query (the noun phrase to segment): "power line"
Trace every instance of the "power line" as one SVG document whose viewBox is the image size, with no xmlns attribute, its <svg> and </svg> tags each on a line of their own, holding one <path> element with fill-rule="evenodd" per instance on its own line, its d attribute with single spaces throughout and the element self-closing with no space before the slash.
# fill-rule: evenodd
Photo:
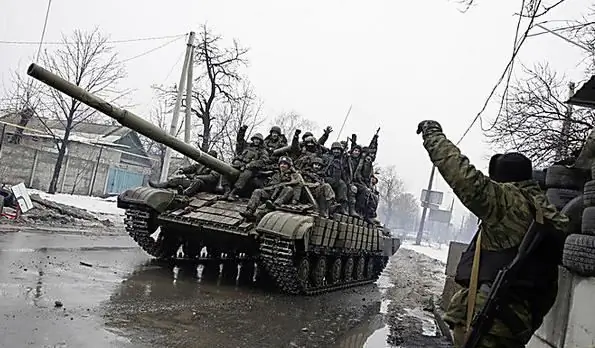
<svg viewBox="0 0 595 348">
<path fill-rule="evenodd" d="M 524 0 L 521 5 L 521 10 L 519 16 L 519 20 L 517 24 L 517 31 L 515 35 L 515 41 L 512 55 L 503 72 L 486 99 L 481 109 L 474 118 L 455 145 L 459 145 L 475 124 L 481 117 L 486 108 L 507 74 L 511 73 L 515 59 L 528 36 L 530 31 L 533 27 L 533 24 L 537 16 L 537 12 L 535 9 L 531 14 L 529 23 L 520 40 L 518 40 L 518 34 L 522 17 L 523 17 L 522 13 L 525 2 Z M 541 3 L 541 0 L 539 0 L 537 5 L 533 8 L 538 9 Z M 500 111 L 497 116 L 496 121 L 500 113 Z M 509 88 L 507 84 L 506 89 Z"/>
<path fill-rule="evenodd" d="M 46 31 L 47 25 L 48 22 L 50 9 L 52 0 L 48 0 L 48 4 L 43 27 L 41 36 L 36 56 L 36 63 L 39 59 L 39 58 L 41 51 L 42 46 Z"/>
<path fill-rule="evenodd" d="M 179 38 L 188 35 L 186 33 L 182 34 L 154 37 L 134 38 L 132 39 L 114 40 L 110 40 L 104 42 L 106 43 L 116 44 L 119 43 L 126 43 L 144 41 L 161 40 L 171 38 Z M 67 45 L 76 44 L 75 42 L 61 41 L 49 41 L 45 42 L 41 41 L 42 42 L 36 41 L 18 41 L 4 40 L 0 40 L 0 44 L 26 45 L 37 45 L 41 44 L 48 45 Z"/>
<path fill-rule="evenodd" d="M 175 39 L 167 42 L 166 43 L 146 51 L 142 53 L 137 55 L 123 60 L 118 63 L 122 63 L 130 61 L 141 57 L 151 53 L 181 39 L 183 37 L 181 36 L 180 36 Z"/>
</svg>

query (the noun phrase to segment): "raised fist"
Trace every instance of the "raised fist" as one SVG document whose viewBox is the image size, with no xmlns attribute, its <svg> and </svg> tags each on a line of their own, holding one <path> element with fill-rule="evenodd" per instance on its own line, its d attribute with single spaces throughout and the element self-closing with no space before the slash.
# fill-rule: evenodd
<svg viewBox="0 0 595 348">
<path fill-rule="evenodd" d="M 296 129 L 295 131 L 295 135 L 298 136 L 301 134 L 301 130 L 300 129 Z"/>
<path fill-rule="evenodd" d="M 422 133 L 424 136 L 433 132 L 442 132 L 442 130 L 441 126 L 437 121 L 431 120 L 425 120 L 421 122 L 418 125 L 416 133 L 418 134 Z"/>
<path fill-rule="evenodd" d="M 243 125 L 240 127 L 240 131 L 244 131 L 245 132 L 248 128 L 248 126 L 247 125 Z"/>
</svg>

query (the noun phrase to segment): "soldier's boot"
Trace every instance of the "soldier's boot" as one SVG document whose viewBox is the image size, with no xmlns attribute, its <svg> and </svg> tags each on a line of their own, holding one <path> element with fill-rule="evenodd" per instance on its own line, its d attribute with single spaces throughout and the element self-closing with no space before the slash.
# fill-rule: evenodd
<svg viewBox="0 0 595 348">
<path fill-rule="evenodd" d="M 255 208 L 248 206 L 247 206 L 245 210 L 245 211 L 238 213 L 247 220 L 251 220 L 255 219 L 255 215 L 254 215 L 256 210 Z"/>
<path fill-rule="evenodd" d="M 168 182 L 158 182 L 151 180 L 150 179 L 148 183 L 150 187 L 157 188 L 168 188 Z"/>
<path fill-rule="evenodd" d="M 181 193 L 186 196 L 191 197 L 199 193 L 199 192 L 202 185 L 202 182 L 199 180 L 192 182 L 192 184 Z"/>
<path fill-rule="evenodd" d="M 346 215 L 348 210 L 348 206 L 347 202 L 339 202 L 339 206 L 337 208 L 336 212 L 340 214 Z"/>
<path fill-rule="evenodd" d="M 349 202 L 348 207 L 348 211 L 350 216 L 359 218 L 360 216 L 357 212 L 355 208 L 355 202 Z"/>
<path fill-rule="evenodd" d="M 231 190 L 228 195 L 227 198 L 228 201 L 237 201 L 239 199 L 238 190 L 235 188 Z"/>
<path fill-rule="evenodd" d="M 329 216 L 329 210 L 331 203 L 332 202 L 325 199 L 321 199 L 318 204 L 319 206 L 319 213 L 321 217 L 328 218 Z"/>
</svg>

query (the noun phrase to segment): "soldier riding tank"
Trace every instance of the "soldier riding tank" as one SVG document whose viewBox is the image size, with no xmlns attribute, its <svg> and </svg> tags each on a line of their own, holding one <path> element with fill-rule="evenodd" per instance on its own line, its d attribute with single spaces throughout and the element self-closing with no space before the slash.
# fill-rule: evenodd
<svg viewBox="0 0 595 348">
<path fill-rule="evenodd" d="M 243 198 L 236 202 L 223 201 L 220 193 L 200 193 L 190 198 L 169 190 L 149 187 L 138 187 L 120 193 L 117 206 L 126 210 L 126 231 L 151 256 L 164 259 L 176 258 L 177 251 L 181 246 L 186 258 L 196 258 L 205 245 L 213 257 L 219 258 L 223 255 L 234 258 L 244 255 L 255 260 L 272 279 L 281 291 L 293 294 L 314 294 L 367 284 L 375 281 L 386 265 L 389 257 L 399 248 L 400 240 L 391 237 L 385 228 L 367 223 L 360 219 L 345 215 L 335 214 L 332 219 L 321 217 L 311 204 L 285 205 L 263 216 L 258 222 L 247 222 L 239 213 L 245 210 L 247 200 Z M 228 164 L 209 155 L 169 135 L 157 127 L 130 112 L 114 106 L 35 64 L 30 64 L 27 74 L 114 119 L 123 125 L 149 138 L 159 142 L 216 171 L 233 182 L 238 177 L 239 171 Z M 160 235 L 154 240 L 152 234 L 158 231 Z"/>
</svg>

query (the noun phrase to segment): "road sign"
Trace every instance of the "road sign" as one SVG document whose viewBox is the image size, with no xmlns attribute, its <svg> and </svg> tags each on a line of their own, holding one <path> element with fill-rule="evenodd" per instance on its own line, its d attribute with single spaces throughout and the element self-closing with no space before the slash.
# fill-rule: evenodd
<svg viewBox="0 0 595 348">
<path fill-rule="evenodd" d="M 451 214 L 453 213 L 449 210 L 443 210 L 438 209 L 434 210 L 430 210 L 429 212 L 429 216 L 428 217 L 430 221 L 440 222 L 445 223 L 449 223 L 451 219 Z"/>
<path fill-rule="evenodd" d="M 438 206 L 442 204 L 443 200 L 443 192 L 439 191 L 429 191 L 429 196 L 428 194 L 428 190 L 424 189 L 423 188 L 421 195 L 421 202 L 424 203 L 428 203 L 431 205 L 436 205 Z"/>
</svg>

